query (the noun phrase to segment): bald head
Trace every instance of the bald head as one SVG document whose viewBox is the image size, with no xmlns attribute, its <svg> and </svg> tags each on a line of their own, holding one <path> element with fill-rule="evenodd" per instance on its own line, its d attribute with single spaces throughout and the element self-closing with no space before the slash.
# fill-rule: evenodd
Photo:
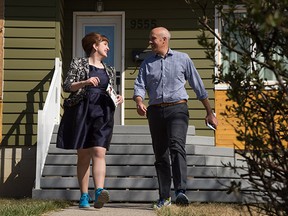
<svg viewBox="0 0 288 216">
<path fill-rule="evenodd" d="M 157 27 L 151 30 L 151 34 L 152 32 L 160 36 L 160 37 L 164 37 L 168 39 L 169 41 L 171 37 L 171 34 L 170 33 L 166 28 L 162 27 Z"/>
<path fill-rule="evenodd" d="M 157 27 L 153 29 L 152 29 L 150 33 L 149 43 L 151 46 L 153 52 L 162 56 L 165 56 L 168 51 L 169 47 L 169 41 L 171 37 L 171 35 L 169 31 L 166 28 L 162 27 Z"/>
</svg>

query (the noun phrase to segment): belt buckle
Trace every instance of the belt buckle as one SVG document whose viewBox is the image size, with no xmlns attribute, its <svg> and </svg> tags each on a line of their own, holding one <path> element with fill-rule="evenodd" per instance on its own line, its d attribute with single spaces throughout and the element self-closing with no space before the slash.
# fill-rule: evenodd
<svg viewBox="0 0 288 216">
<path fill-rule="evenodd" d="M 164 107 L 166 107 L 174 105 L 174 103 L 163 103 L 159 106 Z"/>
</svg>

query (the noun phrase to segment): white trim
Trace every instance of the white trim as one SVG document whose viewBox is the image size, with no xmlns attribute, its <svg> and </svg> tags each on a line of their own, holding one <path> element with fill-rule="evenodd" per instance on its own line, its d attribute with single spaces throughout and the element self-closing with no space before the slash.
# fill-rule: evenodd
<svg viewBox="0 0 288 216">
<path fill-rule="evenodd" d="M 267 86 L 265 86 L 265 90 L 273 90 L 278 89 L 279 85 L 278 85 L 277 81 L 266 81 L 263 83 Z M 215 90 L 226 90 L 230 88 L 230 85 L 228 84 L 223 83 L 219 84 L 216 84 L 215 86 Z M 251 87 L 253 84 L 254 83 L 251 83 Z"/>
<path fill-rule="evenodd" d="M 219 74 L 218 69 L 218 67 L 217 67 L 221 61 L 221 45 L 219 40 L 215 37 L 214 42 L 214 43 L 218 45 L 215 46 L 215 61 L 216 65 L 214 67 L 214 75 L 217 76 Z M 214 22 L 215 28 L 214 30 L 217 36 L 221 37 L 219 29 L 220 28 L 219 15 L 218 11 L 215 7 L 215 18 Z"/>
<path fill-rule="evenodd" d="M 74 44 L 76 44 L 76 33 L 77 35 L 76 28 L 76 24 L 77 16 L 112 16 L 121 16 L 122 18 L 122 24 L 124 23 L 125 25 L 125 13 L 124 11 L 107 11 L 103 12 L 73 12 L 73 46 L 73 50 L 72 53 L 74 57 L 76 52 L 76 46 L 75 48 Z M 122 26 L 122 32 L 125 32 L 125 28 L 123 29 L 123 24 Z M 123 20 L 124 18 L 124 22 Z M 125 26 L 124 24 L 124 28 Z M 121 42 L 123 43 L 123 41 Z M 121 44 L 123 45 L 125 44 Z M 124 47 L 126 46 L 122 46 Z M 124 35 L 125 37 L 125 34 Z M 125 43 L 125 40 L 124 41 Z"/>
<path fill-rule="evenodd" d="M 229 88 L 229 84 L 222 83 L 220 84 L 216 84 L 215 86 L 215 90 L 227 90 Z"/>
<path fill-rule="evenodd" d="M 246 10 L 245 5 L 236 5 L 235 8 L 235 12 L 238 13 L 242 13 L 247 11 L 247 8 Z M 223 8 L 224 11 L 228 11 L 230 8 L 230 6 L 226 5 L 224 5 Z"/>
<path fill-rule="evenodd" d="M 121 12 L 122 22 L 122 47 L 121 64 L 122 65 L 121 72 L 121 89 L 122 97 L 125 98 L 125 12 Z M 121 106 L 121 119 L 120 121 L 121 125 L 124 125 L 125 121 L 124 122 L 125 118 L 125 100 L 124 100 L 122 105 Z"/>
</svg>

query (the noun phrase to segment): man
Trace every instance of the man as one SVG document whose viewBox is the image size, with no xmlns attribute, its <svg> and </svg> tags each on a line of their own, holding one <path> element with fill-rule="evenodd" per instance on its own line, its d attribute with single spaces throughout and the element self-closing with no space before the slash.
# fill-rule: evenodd
<svg viewBox="0 0 288 216">
<path fill-rule="evenodd" d="M 155 156 L 155 166 L 158 179 L 159 189 L 159 199 L 154 207 L 159 208 L 171 205 L 170 188 L 171 190 L 171 175 L 169 153 L 171 158 L 173 178 L 176 200 L 176 204 L 183 205 L 187 205 L 189 200 L 185 193 L 186 189 L 187 169 L 185 145 L 187 132 L 189 121 L 189 115 L 187 103 L 188 97 L 185 87 L 186 80 L 187 80 L 199 99 L 203 104 L 207 113 L 205 120 L 216 128 L 218 123 L 214 115 L 209 102 L 207 92 L 199 75 L 191 60 L 187 54 L 171 50 L 169 47 L 169 41 L 171 37 L 170 33 L 165 27 L 155 27 L 150 33 L 149 43 L 155 55 L 147 57 L 142 63 L 140 67 L 138 76 L 135 81 L 133 98 L 136 102 L 138 115 L 147 116 L 152 140 L 153 149 Z M 149 105 L 148 109 L 143 102 L 147 91 L 149 98 Z"/>
</svg>

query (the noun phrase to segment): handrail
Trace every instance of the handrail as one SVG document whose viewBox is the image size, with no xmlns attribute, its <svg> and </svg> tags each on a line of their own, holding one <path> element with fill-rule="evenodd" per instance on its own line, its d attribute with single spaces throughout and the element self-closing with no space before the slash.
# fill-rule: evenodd
<svg viewBox="0 0 288 216">
<path fill-rule="evenodd" d="M 62 62 L 59 58 L 55 58 L 55 68 L 54 73 L 45 103 L 43 109 L 44 110 L 38 110 L 37 137 L 37 143 L 36 166 L 36 172 L 35 189 L 40 189 L 40 180 L 44 166 L 48 151 L 55 124 L 59 124 L 60 120 L 60 108 L 61 86 Z"/>
</svg>

